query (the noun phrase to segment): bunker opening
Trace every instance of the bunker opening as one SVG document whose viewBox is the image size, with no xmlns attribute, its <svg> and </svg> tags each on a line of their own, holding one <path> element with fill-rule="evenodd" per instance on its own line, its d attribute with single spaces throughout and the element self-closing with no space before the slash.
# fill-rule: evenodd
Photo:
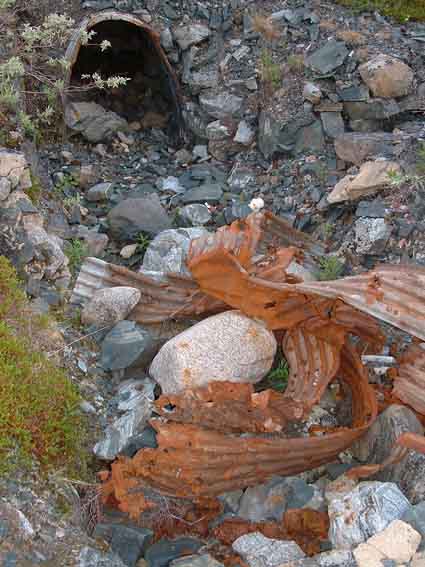
<svg viewBox="0 0 425 567">
<path fill-rule="evenodd" d="M 181 138 L 182 127 L 179 90 L 177 80 L 164 52 L 161 47 L 158 34 L 134 16 L 111 13 L 103 13 L 85 21 L 68 49 L 67 55 L 71 62 L 69 81 L 73 100 L 95 102 L 107 110 L 112 111 L 123 117 L 130 123 L 139 123 L 142 130 L 153 128 L 162 129 L 175 138 Z M 96 88 L 84 89 L 89 81 L 83 77 L 100 76 L 103 80 L 112 77 L 124 77 L 130 79 L 125 84 L 106 89 Z M 85 45 L 81 40 L 82 32 L 89 33 L 89 40 Z"/>
</svg>

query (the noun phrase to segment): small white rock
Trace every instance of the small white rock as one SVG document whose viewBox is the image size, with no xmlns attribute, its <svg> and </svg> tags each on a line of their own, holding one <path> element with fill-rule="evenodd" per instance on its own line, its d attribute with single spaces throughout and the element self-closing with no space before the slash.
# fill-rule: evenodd
<svg viewBox="0 0 425 567">
<path fill-rule="evenodd" d="M 386 556 L 376 549 L 367 543 L 363 543 L 358 546 L 353 552 L 355 558 L 357 562 L 357 567 L 382 567 L 382 560 L 386 559 Z"/>
<path fill-rule="evenodd" d="M 136 250 L 137 250 L 138 244 L 130 244 L 123 247 L 120 252 L 120 256 L 124 258 L 124 259 L 128 259 L 135 254 Z"/>
</svg>

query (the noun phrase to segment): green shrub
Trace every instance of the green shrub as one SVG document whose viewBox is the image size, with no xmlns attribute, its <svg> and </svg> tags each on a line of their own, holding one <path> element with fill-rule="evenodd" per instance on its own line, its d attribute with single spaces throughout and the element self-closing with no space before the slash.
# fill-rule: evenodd
<svg viewBox="0 0 425 567">
<path fill-rule="evenodd" d="M 327 257 L 322 257 L 319 261 L 320 270 L 318 274 L 318 279 L 321 281 L 330 281 L 338 279 L 342 274 L 344 268 L 344 264 L 335 256 L 329 256 Z"/>
<path fill-rule="evenodd" d="M 35 462 L 45 468 L 62 467 L 72 472 L 85 460 L 81 452 L 81 444 L 84 437 L 84 422 L 79 410 L 80 399 L 76 388 L 66 376 L 64 372 L 53 364 L 46 355 L 35 350 L 33 344 L 33 334 L 37 332 L 35 319 L 29 325 L 29 311 L 25 296 L 20 287 L 16 273 L 6 258 L 0 256 L 0 473 L 9 473 L 16 467 L 31 469 Z"/>
<path fill-rule="evenodd" d="M 279 361 L 277 366 L 269 372 L 265 379 L 266 385 L 270 388 L 275 390 L 279 392 L 283 392 L 286 389 L 289 375 L 289 367 L 287 362 L 283 357 Z"/>
<path fill-rule="evenodd" d="M 84 260 L 88 255 L 88 247 L 86 243 L 80 240 L 76 239 L 72 239 L 65 248 L 65 253 L 68 258 L 69 262 L 69 268 L 73 274 L 79 269 Z"/>
<path fill-rule="evenodd" d="M 358 11 L 373 10 L 377 10 L 383 14 L 383 15 L 390 16 L 401 22 L 405 22 L 411 20 L 425 21 L 425 4 L 423 0 L 336 0 L 336 2 L 342 5 L 353 8 Z"/>
</svg>

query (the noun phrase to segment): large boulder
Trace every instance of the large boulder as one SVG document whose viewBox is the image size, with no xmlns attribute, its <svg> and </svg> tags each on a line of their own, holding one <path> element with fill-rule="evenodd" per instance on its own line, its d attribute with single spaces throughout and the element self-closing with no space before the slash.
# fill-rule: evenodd
<svg viewBox="0 0 425 567">
<path fill-rule="evenodd" d="M 359 67 L 359 71 L 362 78 L 372 92 L 374 96 L 386 98 L 395 98 L 405 96 L 411 91 L 413 84 L 414 74 L 411 68 L 400 60 L 385 54 L 380 54 Z"/>
<path fill-rule="evenodd" d="M 247 317 L 238 311 L 228 311 L 203 320 L 167 342 L 161 349 L 153 361 L 149 373 L 160 385 L 164 394 L 177 393 L 185 389 L 204 386 L 213 381 L 224 381 L 256 383 L 264 377 L 272 366 L 277 346 L 275 336 L 261 324 Z"/>
<path fill-rule="evenodd" d="M 11 189 L 19 188 L 23 190 L 28 188 L 32 185 L 28 163 L 23 153 L 4 149 L 0 150 L 0 181 L 2 181 L 2 196 L 0 196 L 1 200 L 6 199 Z M 6 194 L 6 187 L 10 188 L 7 195 Z"/>
<path fill-rule="evenodd" d="M 109 212 L 108 216 L 108 220 L 111 233 L 115 239 L 123 241 L 136 239 L 140 233 L 147 233 L 151 235 L 155 235 L 164 230 L 171 228 L 171 220 L 156 194 L 153 194 L 148 197 L 124 199 Z"/>
</svg>

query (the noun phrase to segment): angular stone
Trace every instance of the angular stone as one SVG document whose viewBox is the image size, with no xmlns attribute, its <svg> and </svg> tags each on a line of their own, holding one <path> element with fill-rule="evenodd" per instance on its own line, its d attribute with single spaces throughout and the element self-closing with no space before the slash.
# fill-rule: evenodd
<svg viewBox="0 0 425 567">
<path fill-rule="evenodd" d="M 279 540 L 268 538 L 258 532 L 254 532 L 241 536 L 234 541 L 232 545 L 233 550 L 241 555 L 244 560 L 248 563 L 249 567 L 277 567 L 290 561 L 294 561 L 305 557 L 304 553 L 298 545 L 293 541 Z"/>
<path fill-rule="evenodd" d="M 342 160 L 359 165 L 363 163 L 368 158 L 382 156 L 389 157 L 393 157 L 395 153 L 395 147 L 397 139 L 393 134 L 385 133 L 366 133 L 350 132 L 336 138 L 334 145 L 337 156 Z"/>
<path fill-rule="evenodd" d="M 322 112 L 320 115 L 324 132 L 330 138 L 334 139 L 343 134 L 345 130 L 344 121 L 340 112 Z"/>
<path fill-rule="evenodd" d="M 348 175 L 341 179 L 327 197 L 328 203 L 335 203 L 342 202 L 373 194 L 389 186 L 391 181 L 390 176 L 391 172 L 399 173 L 402 170 L 397 162 L 387 161 L 379 161 L 363 163 L 357 175 Z"/>
<path fill-rule="evenodd" d="M 106 370 L 120 370 L 132 367 L 144 367 L 148 365 L 157 352 L 158 344 L 146 329 L 132 321 L 124 321 L 118 322 L 106 336 L 102 343 L 101 362 L 102 367 Z"/>
<path fill-rule="evenodd" d="M 170 567 L 224 567 L 222 563 L 218 562 L 217 560 L 207 553 L 201 555 L 192 555 L 179 558 L 174 560 L 170 563 Z"/>
<path fill-rule="evenodd" d="M 113 187 L 113 183 L 109 182 L 106 182 L 97 184 L 89 189 L 85 196 L 88 201 L 92 202 L 105 201 L 109 199 Z"/>
<path fill-rule="evenodd" d="M 345 43 L 334 40 L 331 40 L 326 42 L 324 46 L 317 50 L 308 57 L 306 58 L 305 62 L 306 66 L 310 68 L 315 72 L 321 75 L 327 75 L 331 73 L 336 69 L 343 64 L 348 54 L 348 50 Z"/>
<path fill-rule="evenodd" d="M 353 555 L 350 550 L 344 550 L 340 549 L 321 553 L 314 557 L 319 567 L 358 567 Z"/>
<path fill-rule="evenodd" d="M 156 432 L 149 424 L 139 433 L 137 433 L 131 437 L 129 439 L 124 448 L 122 449 L 121 454 L 130 458 L 134 456 L 140 449 L 145 448 L 157 448 L 158 446 Z"/>
<path fill-rule="evenodd" d="M 356 249 L 358 254 L 380 254 L 384 252 L 387 243 L 392 231 L 392 227 L 382 218 L 371 219 L 367 218 L 366 219 L 360 218 L 355 222 L 355 237 Z"/>
<path fill-rule="evenodd" d="M 320 101 L 322 97 L 322 93 L 320 87 L 319 87 L 313 83 L 310 82 L 305 84 L 303 90 L 303 98 L 313 104 L 318 104 Z"/>
<path fill-rule="evenodd" d="M 348 493 L 343 490 L 333 492 L 328 495 L 329 505 L 328 511 L 330 520 L 329 538 L 334 547 L 350 549 L 366 541 L 372 536 L 386 528 L 393 520 L 401 518 L 410 507 L 410 503 L 394 483 L 368 482 L 362 482 Z"/>
<path fill-rule="evenodd" d="M 414 557 L 413 557 L 409 567 L 424 567 L 425 563 L 425 552 L 420 552 L 422 553 L 416 553 Z"/>
<path fill-rule="evenodd" d="M 276 352 L 276 340 L 273 334 L 262 325 L 250 319 L 238 311 L 228 311 L 203 320 L 167 342 L 161 349 L 153 361 L 149 373 L 161 386 L 163 393 L 178 393 L 184 389 L 204 386 L 213 381 L 223 381 L 255 383 L 262 379 L 270 369 Z"/>
<path fill-rule="evenodd" d="M 172 541 L 166 539 L 162 539 L 150 547 L 148 549 L 145 554 L 145 559 L 147 563 L 148 567 L 168 567 L 171 561 L 172 561 L 183 555 L 186 555 L 191 552 L 196 553 L 202 545 L 202 543 L 194 538 L 182 537 Z"/>
<path fill-rule="evenodd" d="M 237 130 L 233 139 L 234 142 L 239 143 L 243 145 L 248 146 L 254 141 L 255 136 L 255 132 L 245 120 L 242 120 L 239 124 Z"/>
<path fill-rule="evenodd" d="M 209 27 L 201 24 L 192 24 L 188 25 L 185 25 L 177 28 L 173 31 L 175 39 L 182 50 L 187 50 L 191 45 L 196 45 L 204 41 L 209 37 L 210 33 Z"/>
<path fill-rule="evenodd" d="M 206 136 L 208 140 L 224 140 L 230 137 L 234 132 L 234 126 L 223 122 L 218 120 L 209 123 L 206 128 Z"/>
<path fill-rule="evenodd" d="M 352 122 L 362 120 L 373 121 L 375 122 L 385 120 L 397 115 L 401 112 L 400 107 L 394 99 L 373 99 L 366 102 L 348 102 L 344 103 L 344 111 Z"/>
<path fill-rule="evenodd" d="M 141 298 L 141 294 L 138 289 L 124 286 L 117 286 L 117 287 L 101 289 L 96 291 L 91 299 L 83 308 L 81 315 L 82 322 L 87 325 L 95 324 L 96 326 L 101 327 L 108 325 L 113 325 L 126 318 L 131 311 L 137 304 Z"/>
<path fill-rule="evenodd" d="M 78 557 L 78 562 L 77 567 L 126 567 L 125 565 L 117 555 L 113 553 L 103 553 L 97 550 L 90 547 L 86 546 L 81 551 Z"/>
<path fill-rule="evenodd" d="M 118 555 L 127 567 L 136 567 L 138 559 L 142 557 L 144 552 L 151 542 L 153 537 L 153 532 L 148 529 L 116 523 L 101 523 L 96 526 L 94 533 L 94 537 L 101 537 L 111 545 L 112 551 Z"/>
<path fill-rule="evenodd" d="M 128 124 L 125 119 L 112 111 L 108 111 L 98 104 L 93 102 L 71 102 L 66 106 L 65 113 L 65 123 L 71 129 L 81 133 L 89 142 L 95 143 L 111 139 L 118 131 L 124 131 L 128 130 Z"/>
<path fill-rule="evenodd" d="M 164 231 L 157 235 L 154 240 L 150 243 L 145 253 L 143 260 L 143 270 L 162 272 L 174 272 L 189 275 L 190 273 L 186 266 L 186 260 L 189 250 L 191 241 L 204 235 L 209 232 L 202 228 L 181 228 L 177 229 L 172 229 Z"/>
<path fill-rule="evenodd" d="M 277 149 L 280 133 L 279 125 L 272 115 L 263 110 L 260 115 L 259 119 L 258 142 L 259 148 L 265 158 L 267 159 L 271 158 L 274 153 Z"/>
<path fill-rule="evenodd" d="M 383 567 L 383 560 L 386 558 L 384 554 L 367 543 L 362 543 L 352 552 L 357 562 L 357 567 Z"/>
<path fill-rule="evenodd" d="M 325 147 L 325 140 L 321 123 L 319 120 L 312 124 L 304 127 L 299 130 L 296 136 L 295 151 L 296 154 L 307 152 L 311 153 L 314 152 L 320 152 Z"/>
<path fill-rule="evenodd" d="M 224 503 L 225 507 L 225 512 L 229 511 L 235 514 L 237 514 L 239 507 L 241 498 L 243 494 L 243 490 L 239 489 L 234 491 L 224 493 L 217 497 L 219 500 Z"/>
<path fill-rule="evenodd" d="M 179 212 L 180 216 L 192 226 L 201 226 L 206 224 L 211 221 L 212 216 L 207 206 L 202 204 L 189 204 L 182 208 Z"/>
<path fill-rule="evenodd" d="M 369 545 L 381 552 L 387 558 L 394 560 L 397 564 L 409 562 L 417 550 L 421 541 L 421 535 L 408 524 L 398 519 L 392 522 L 386 529 L 370 538 L 367 543 Z"/>
<path fill-rule="evenodd" d="M 199 99 L 200 105 L 204 112 L 217 119 L 234 118 L 238 118 L 242 109 L 243 98 L 232 94 L 226 91 L 220 92 L 205 92 L 200 94 Z"/>
<path fill-rule="evenodd" d="M 206 183 L 206 184 L 188 191 L 183 195 L 183 203 L 196 203 L 200 202 L 203 203 L 208 202 L 215 203 L 220 201 L 223 195 L 222 187 L 220 184 Z"/>
<path fill-rule="evenodd" d="M 87 246 L 89 256 L 101 257 L 103 254 L 109 242 L 109 239 L 107 235 L 103 233 L 99 233 L 94 230 L 89 230 L 83 237 L 85 242 Z"/>
<path fill-rule="evenodd" d="M 9 195 L 12 189 L 12 185 L 10 181 L 5 177 L 1 178 L 0 179 L 0 202 L 3 201 L 8 198 Z"/>
<path fill-rule="evenodd" d="M 154 383 L 149 380 L 145 380 L 139 388 L 135 386 L 127 388 L 130 398 L 130 403 L 125 404 L 121 404 L 121 409 L 125 413 L 119 417 L 110 425 L 106 429 L 103 437 L 94 447 L 93 451 L 97 458 L 108 461 L 114 460 L 126 447 L 132 438 L 143 429 L 147 421 L 151 416 L 154 397 Z"/>
<path fill-rule="evenodd" d="M 155 235 L 164 230 L 171 228 L 171 220 L 167 213 L 161 204 L 157 195 L 153 194 L 148 197 L 125 199 L 109 211 L 108 218 L 108 222 L 112 236 L 118 240 L 135 240 L 141 232 Z"/>
<path fill-rule="evenodd" d="M 385 54 L 380 54 L 359 67 L 359 72 L 363 80 L 371 90 L 374 96 L 389 98 L 396 98 L 408 95 L 413 86 L 414 74 L 411 68 L 400 60 Z"/>
</svg>

